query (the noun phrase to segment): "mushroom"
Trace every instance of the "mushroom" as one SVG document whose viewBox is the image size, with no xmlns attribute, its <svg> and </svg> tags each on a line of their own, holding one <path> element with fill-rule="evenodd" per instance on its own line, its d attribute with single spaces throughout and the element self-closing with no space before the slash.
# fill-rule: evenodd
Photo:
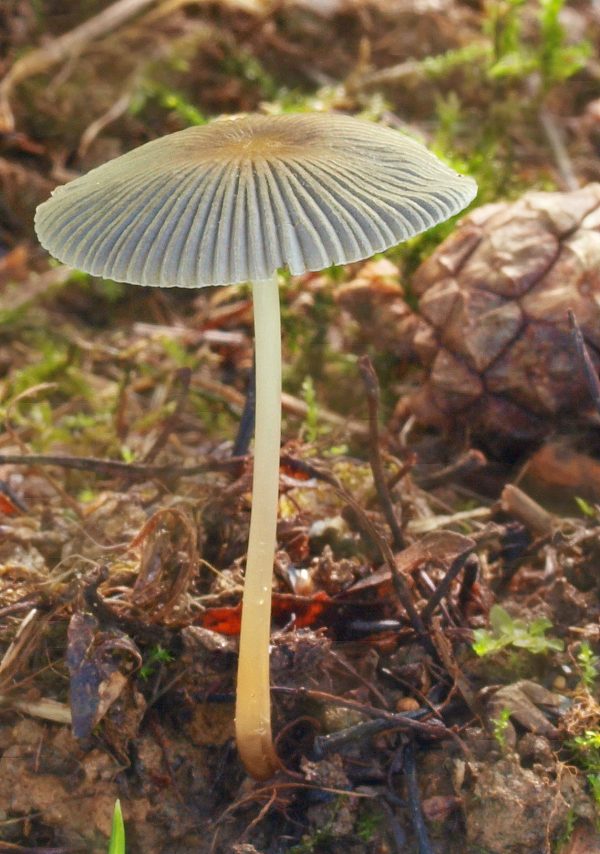
<svg viewBox="0 0 600 854">
<path fill-rule="evenodd" d="M 236 734 L 239 753 L 248 772 L 257 779 L 268 779 L 280 766 L 271 734 L 269 658 L 272 570 L 276 541 L 280 439 L 281 351 L 277 269 L 285 266 L 295 275 L 366 258 L 424 231 L 462 210 L 476 196 L 476 182 L 454 172 L 418 143 L 400 132 L 343 115 L 311 113 L 271 117 L 251 115 L 182 130 L 144 145 L 59 188 L 36 210 L 35 225 L 40 242 L 55 258 L 91 274 L 140 285 L 193 287 L 251 281 L 254 304 L 256 376 L 256 407 L 252 508 L 244 587 L 236 699 Z"/>
</svg>

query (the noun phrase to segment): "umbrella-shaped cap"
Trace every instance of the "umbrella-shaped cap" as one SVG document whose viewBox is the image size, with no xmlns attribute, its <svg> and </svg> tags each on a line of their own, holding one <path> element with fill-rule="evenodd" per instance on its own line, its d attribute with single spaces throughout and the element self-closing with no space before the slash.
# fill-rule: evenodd
<svg viewBox="0 0 600 854">
<path fill-rule="evenodd" d="M 454 172 L 418 143 L 396 131 L 342 115 L 313 113 L 272 117 L 254 115 L 186 129 L 144 145 L 55 190 L 51 198 L 37 209 L 35 224 L 41 244 L 61 261 L 95 275 L 142 285 L 194 287 L 266 279 L 285 264 L 294 275 L 368 257 L 429 228 L 462 210 L 476 195 L 475 181 Z"/>
</svg>

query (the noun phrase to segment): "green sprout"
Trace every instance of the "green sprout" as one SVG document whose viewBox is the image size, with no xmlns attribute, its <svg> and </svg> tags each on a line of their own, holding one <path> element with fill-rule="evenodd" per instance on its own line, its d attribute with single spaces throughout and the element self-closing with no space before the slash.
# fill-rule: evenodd
<svg viewBox="0 0 600 854">
<path fill-rule="evenodd" d="M 117 799 L 114 807 L 111 834 L 109 843 L 108 854 L 125 854 L 125 829 L 121 807 L 119 798 Z"/>
<path fill-rule="evenodd" d="M 585 730 L 584 734 L 573 737 L 565 745 L 572 750 L 576 764 L 586 773 L 586 777 L 596 808 L 600 811 L 600 730 Z"/>
<path fill-rule="evenodd" d="M 596 774 L 600 774 L 600 731 L 596 730 L 585 730 L 584 735 L 575 736 L 570 742 L 578 751 L 585 767 Z"/>
<path fill-rule="evenodd" d="M 579 496 L 574 496 L 574 500 L 578 508 L 583 515 L 587 517 L 592 518 L 596 517 L 597 513 L 597 508 L 587 500 Z"/>
<path fill-rule="evenodd" d="M 593 774 L 588 774 L 587 779 L 593 798 L 597 808 L 600 807 L 600 773 L 595 773 Z"/>
<path fill-rule="evenodd" d="M 582 682 L 586 689 L 590 690 L 594 687 L 598 674 L 600 663 L 600 658 L 594 654 L 592 649 L 587 641 L 582 641 L 576 654 L 576 658 L 580 673 Z"/>
<path fill-rule="evenodd" d="M 502 751 L 505 751 L 507 746 L 506 735 L 511 715 L 511 709 L 506 707 L 502 709 L 497 717 L 491 719 L 493 736 Z"/>
<path fill-rule="evenodd" d="M 356 835 L 361 841 L 366 843 L 373 842 L 382 824 L 382 815 L 375 813 L 370 810 L 359 816 L 356 825 L 355 831 Z"/>
<path fill-rule="evenodd" d="M 140 678 L 146 680 L 154 674 L 157 665 L 173 661 L 174 657 L 169 651 L 161 646 L 161 644 L 158 644 L 151 649 L 142 666 L 139 671 Z"/>
<path fill-rule="evenodd" d="M 496 653 L 510 646 L 527 650 L 535 655 L 552 651 L 561 651 L 565 645 L 560 639 L 546 637 L 546 631 L 552 627 L 552 623 L 544 617 L 535 619 L 529 624 L 520 619 L 513 619 L 507 611 L 498 605 L 494 605 L 490 612 L 490 623 L 491 631 L 486 629 L 478 629 L 474 631 L 474 638 L 473 649 L 477 655 L 482 656 Z"/>
<path fill-rule="evenodd" d="M 540 41 L 537 52 L 537 60 L 543 83 L 544 89 L 548 89 L 553 85 L 568 79 L 584 67 L 586 60 L 592 55 L 592 48 L 590 43 L 585 41 L 575 44 L 567 44 L 565 31 L 560 20 L 560 14 L 565 4 L 565 0 L 540 0 L 539 24 L 540 28 Z"/>
<path fill-rule="evenodd" d="M 488 60 L 487 75 L 489 79 L 512 78 L 523 79 L 536 72 L 540 75 L 542 92 L 547 92 L 555 85 L 571 77 L 583 67 L 591 52 L 591 46 L 586 42 L 568 45 L 565 31 L 560 20 L 560 15 L 566 0 L 539 0 L 537 12 L 539 34 L 535 41 L 529 41 L 523 36 L 524 0 L 498 0 L 490 5 L 485 30 L 492 43 L 492 53 Z"/>
<path fill-rule="evenodd" d="M 204 114 L 190 102 L 184 93 L 159 82 L 148 79 L 141 84 L 132 101 L 129 110 L 132 115 L 139 115 L 146 108 L 149 103 L 153 103 L 177 116 L 185 127 L 205 125 L 207 120 Z"/>
</svg>

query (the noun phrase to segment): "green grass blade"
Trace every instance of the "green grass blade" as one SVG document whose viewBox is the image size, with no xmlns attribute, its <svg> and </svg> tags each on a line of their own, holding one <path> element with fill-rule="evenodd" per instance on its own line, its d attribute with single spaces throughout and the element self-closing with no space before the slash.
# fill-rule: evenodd
<svg viewBox="0 0 600 854">
<path fill-rule="evenodd" d="M 114 808 L 111 835 L 109 845 L 108 854 L 125 854 L 125 831 L 123 817 L 120 802 L 117 798 Z"/>
</svg>

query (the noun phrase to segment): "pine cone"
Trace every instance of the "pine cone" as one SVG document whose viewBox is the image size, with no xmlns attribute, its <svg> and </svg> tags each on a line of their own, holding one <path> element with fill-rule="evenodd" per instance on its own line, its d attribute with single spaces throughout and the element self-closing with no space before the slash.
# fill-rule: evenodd
<svg viewBox="0 0 600 854">
<path fill-rule="evenodd" d="M 422 422 L 447 428 L 458 423 L 467 425 L 475 436 L 506 442 L 536 440 L 544 436 L 562 420 L 582 418 L 591 408 L 591 400 L 569 331 L 567 311 L 573 309 L 596 366 L 600 361 L 600 184 L 592 184 L 582 189 L 566 193 L 529 192 L 516 202 L 485 205 L 473 212 L 416 272 L 413 283 L 419 299 L 420 320 L 414 335 L 415 350 L 430 371 L 425 386 L 410 399 L 409 406 Z"/>
</svg>

